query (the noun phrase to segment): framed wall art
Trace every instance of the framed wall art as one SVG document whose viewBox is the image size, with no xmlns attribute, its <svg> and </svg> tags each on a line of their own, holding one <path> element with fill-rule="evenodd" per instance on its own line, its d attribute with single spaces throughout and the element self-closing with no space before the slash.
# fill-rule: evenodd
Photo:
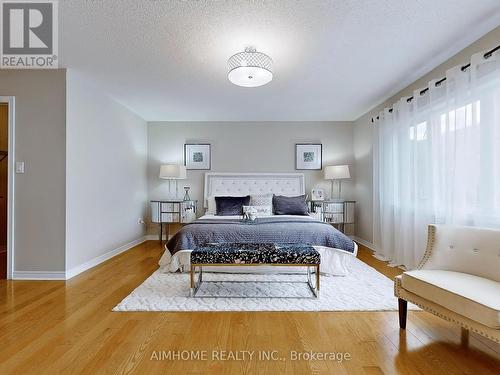
<svg viewBox="0 0 500 375">
<path fill-rule="evenodd" d="M 211 144 L 184 144 L 184 162 L 186 169 L 191 170 L 211 170 Z"/>
<path fill-rule="evenodd" d="M 296 144 L 296 170 L 322 170 L 322 144 Z"/>
</svg>

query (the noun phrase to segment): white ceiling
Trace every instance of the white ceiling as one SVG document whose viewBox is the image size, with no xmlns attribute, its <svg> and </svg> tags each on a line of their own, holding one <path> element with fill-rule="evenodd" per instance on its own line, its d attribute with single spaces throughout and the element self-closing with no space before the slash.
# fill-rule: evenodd
<svg viewBox="0 0 500 375">
<path fill-rule="evenodd" d="M 500 24 L 500 0 L 342 0 L 320 1 L 314 0 L 222 1 L 184 0 L 60 0 L 59 12 L 60 32 L 60 62 L 63 67 L 78 69 L 100 85 L 107 92 L 146 120 L 189 121 L 353 120 L 395 93 L 487 32 Z M 274 80 L 266 86 L 255 88 L 240 88 L 227 81 L 227 58 L 251 45 L 274 59 Z"/>
</svg>

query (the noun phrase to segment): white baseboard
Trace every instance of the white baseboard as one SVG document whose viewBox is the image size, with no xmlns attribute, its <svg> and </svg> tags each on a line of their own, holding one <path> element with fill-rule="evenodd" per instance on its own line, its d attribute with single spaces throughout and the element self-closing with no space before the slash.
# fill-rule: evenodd
<svg viewBox="0 0 500 375">
<path fill-rule="evenodd" d="M 385 258 L 377 253 L 376 246 L 372 243 L 355 236 L 350 236 L 351 239 L 360 244 L 368 248 L 373 252 L 372 256 L 381 261 L 386 262 L 389 267 L 396 267 L 405 270 L 404 266 L 394 265 L 390 263 L 390 260 Z"/>
<path fill-rule="evenodd" d="M 351 239 L 360 244 L 368 248 L 374 252 L 376 251 L 376 248 L 374 244 L 356 236 L 350 236 Z"/>
<path fill-rule="evenodd" d="M 159 235 L 147 235 L 143 237 L 146 239 L 144 240 L 159 240 Z M 163 241 L 167 240 L 166 235 L 163 235 L 162 238 Z M 169 235 L 168 239 L 171 239 L 173 236 L 174 235 Z"/>
<path fill-rule="evenodd" d="M 70 279 L 83 272 L 98 265 L 103 262 L 112 258 L 117 255 L 126 251 L 146 241 L 146 235 L 140 238 L 110 251 L 104 254 L 94 258 L 78 266 L 72 268 L 66 271 L 65 276 L 65 280 Z"/>
<path fill-rule="evenodd" d="M 12 278 L 14 280 L 65 280 L 66 276 L 65 272 L 49 271 L 44 272 L 34 271 L 13 271 Z"/>
</svg>

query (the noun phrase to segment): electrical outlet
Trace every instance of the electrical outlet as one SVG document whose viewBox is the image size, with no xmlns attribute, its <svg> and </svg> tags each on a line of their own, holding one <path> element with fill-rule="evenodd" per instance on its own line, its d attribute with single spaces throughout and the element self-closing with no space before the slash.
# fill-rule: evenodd
<svg viewBox="0 0 500 375">
<path fill-rule="evenodd" d="M 15 171 L 17 174 L 21 174 L 25 173 L 25 163 L 21 161 L 17 161 L 15 164 Z"/>
<path fill-rule="evenodd" d="M 142 225 L 146 223 L 145 222 L 143 218 L 138 218 L 137 223 L 138 224 Z"/>
</svg>

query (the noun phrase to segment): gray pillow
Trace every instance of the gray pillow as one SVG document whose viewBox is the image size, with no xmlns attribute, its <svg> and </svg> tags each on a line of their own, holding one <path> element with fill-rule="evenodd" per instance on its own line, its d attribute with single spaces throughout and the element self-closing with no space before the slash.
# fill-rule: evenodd
<svg viewBox="0 0 500 375">
<path fill-rule="evenodd" d="M 273 207 L 275 215 L 301 215 L 305 216 L 308 215 L 308 208 L 307 204 L 305 200 L 305 195 L 296 196 L 292 197 L 284 196 L 279 196 L 273 195 Z"/>
<path fill-rule="evenodd" d="M 243 215 L 243 206 L 248 206 L 250 201 L 250 196 L 248 195 L 246 196 L 219 196 L 215 197 L 216 209 L 216 215 L 221 216 Z"/>
</svg>

